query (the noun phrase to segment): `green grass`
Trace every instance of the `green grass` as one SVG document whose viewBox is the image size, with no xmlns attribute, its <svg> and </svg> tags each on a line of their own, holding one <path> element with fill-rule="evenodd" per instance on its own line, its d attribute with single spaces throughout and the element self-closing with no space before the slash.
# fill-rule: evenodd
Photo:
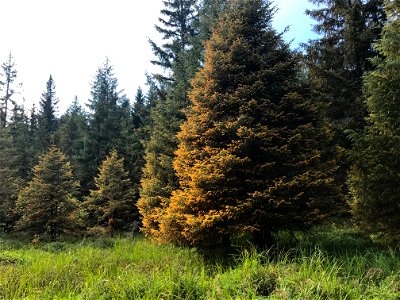
<svg viewBox="0 0 400 300">
<path fill-rule="evenodd" d="M 400 251 L 380 248 L 354 234 L 352 230 L 329 227 L 297 236 L 299 241 L 296 247 L 288 248 L 284 233 L 279 237 L 280 245 L 265 252 L 259 253 L 250 249 L 245 249 L 224 259 L 207 260 L 195 250 L 164 245 L 157 245 L 143 238 L 132 239 L 124 238 L 104 238 L 71 242 L 58 242 L 33 244 L 6 237 L 0 239 L 0 299 L 400 299 Z"/>
</svg>

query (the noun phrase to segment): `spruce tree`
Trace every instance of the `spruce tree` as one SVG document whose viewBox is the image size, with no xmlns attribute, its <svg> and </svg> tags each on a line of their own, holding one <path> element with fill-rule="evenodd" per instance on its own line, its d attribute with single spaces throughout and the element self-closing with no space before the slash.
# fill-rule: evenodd
<svg viewBox="0 0 400 300">
<path fill-rule="evenodd" d="M 137 128 L 142 127 L 146 122 L 147 124 L 148 115 L 148 111 L 146 111 L 146 98 L 141 87 L 140 86 L 137 90 L 135 97 L 135 101 L 133 106 L 134 118 L 134 124 L 135 128 Z"/>
<path fill-rule="evenodd" d="M 53 240 L 59 235 L 70 234 L 75 234 L 82 226 L 82 222 L 80 215 L 79 204 L 75 197 L 79 184 L 73 177 L 71 165 L 61 150 L 53 146 L 44 154 L 40 158 L 39 163 L 35 166 L 33 171 L 34 175 L 27 187 L 19 192 L 17 207 L 21 217 L 16 226 L 18 230 L 28 232 L 34 235 L 49 237 Z"/>
<path fill-rule="evenodd" d="M 150 62 L 161 67 L 166 71 L 171 72 L 174 66 L 180 59 L 185 50 L 191 46 L 191 37 L 195 35 L 195 28 L 193 27 L 193 23 L 196 18 L 195 9 L 196 0 L 163 0 L 164 8 L 160 11 L 163 16 L 159 18 L 160 25 L 155 25 L 156 30 L 162 35 L 165 42 L 160 46 L 153 41 L 149 40 L 150 45 L 156 58 Z M 162 81 L 173 81 L 174 79 L 171 74 L 163 75 L 159 74 L 155 77 Z M 183 69 L 181 71 L 186 72 Z"/>
<path fill-rule="evenodd" d="M 332 147 L 337 146 L 343 150 L 340 165 L 339 180 L 344 186 L 349 164 L 344 152 L 352 147 L 347 135 L 348 130 L 362 131 L 365 125 L 366 110 L 362 93 L 362 80 L 365 73 L 374 69 L 370 59 L 378 54 L 372 45 L 380 36 L 381 31 L 386 19 L 383 9 L 383 0 L 351 0 L 347 1 L 335 0 L 309 0 L 318 6 L 317 8 L 306 12 L 317 22 L 314 28 L 320 38 L 310 41 L 306 47 L 305 63 L 307 68 L 308 80 L 315 93 L 315 97 L 325 117 L 334 129 L 334 138 Z"/>
<path fill-rule="evenodd" d="M 141 141 L 142 137 L 142 128 L 145 125 L 138 121 L 138 116 L 135 112 L 133 107 L 130 104 L 127 98 L 125 98 L 121 105 L 120 128 L 121 128 L 120 139 L 115 146 L 119 153 L 124 159 L 124 168 L 128 171 L 131 182 L 137 191 L 140 183 L 141 171 L 144 163 L 143 146 Z M 138 198 L 138 192 L 134 197 Z"/>
<path fill-rule="evenodd" d="M 10 133 L 12 137 L 12 146 L 15 152 L 14 155 L 14 168 L 20 178 L 21 178 L 25 181 L 29 178 L 31 178 L 32 172 L 32 168 L 37 161 L 37 156 L 36 143 L 35 136 L 31 134 L 29 126 L 29 121 L 26 115 L 23 107 L 16 104 L 13 108 L 8 127 L 9 127 Z"/>
<path fill-rule="evenodd" d="M 16 155 L 16 151 L 13 147 L 12 136 L 10 132 L 10 128 L 0 126 L 0 227 L 2 231 L 7 232 L 11 231 L 17 218 L 16 207 L 16 202 L 18 195 L 18 191 L 22 184 L 21 178 L 18 175 L 18 171 L 17 164 L 15 159 Z"/>
<path fill-rule="evenodd" d="M 199 13 L 198 22 L 199 32 L 199 36 L 197 40 L 201 43 L 208 40 L 210 38 L 212 30 L 217 25 L 219 17 L 223 12 L 229 0 L 203 0 L 200 4 L 198 9 Z M 204 50 L 204 47 L 201 49 Z"/>
<path fill-rule="evenodd" d="M 56 137 L 57 143 L 62 151 L 69 157 L 77 179 L 82 182 L 84 181 L 85 177 L 84 169 L 85 171 L 85 142 L 87 138 L 88 124 L 88 118 L 86 113 L 79 104 L 78 100 L 76 97 L 65 114 L 61 116 L 59 123 L 59 127 L 56 133 Z"/>
<path fill-rule="evenodd" d="M 193 82 L 193 89 L 190 95 L 194 105 L 187 113 L 187 120 L 178 136 L 180 144 L 174 164 L 181 187 L 174 191 L 169 204 L 162 207 L 159 240 L 206 247 L 229 243 L 230 238 L 245 235 L 252 235 L 256 244 L 261 247 L 271 242 L 271 233 L 283 229 L 291 230 L 308 228 L 329 214 L 338 197 L 335 187 L 331 185 L 332 166 L 325 156 L 324 143 L 329 137 L 328 132 L 310 101 L 302 96 L 302 89 L 297 78 L 298 62 L 278 33 L 271 26 L 273 8 L 262 0 L 231 0 L 206 46 L 204 69 L 198 72 Z"/>
<path fill-rule="evenodd" d="M 28 143 L 29 141 L 30 145 L 28 148 L 29 154 L 30 152 L 29 158 L 30 162 L 28 171 L 27 173 L 30 180 L 31 178 L 33 166 L 35 166 L 38 162 L 41 150 L 40 149 L 41 145 L 40 141 L 39 122 L 39 114 L 36 108 L 35 103 L 33 103 L 33 105 L 29 112 L 28 121 L 28 130 L 29 136 Z"/>
<path fill-rule="evenodd" d="M 3 90 L 3 94 L 0 99 L 0 120 L 1 126 L 6 127 L 7 122 L 8 120 L 9 112 L 16 103 L 12 98 L 15 92 L 15 88 L 14 86 L 15 80 L 17 76 L 17 72 L 15 68 L 15 63 L 10 52 L 9 55 L 8 60 L 1 65 L 2 70 L 1 74 L 0 85 L 0 90 Z"/>
<path fill-rule="evenodd" d="M 95 179 L 95 188 L 91 190 L 85 204 L 88 212 L 89 220 L 92 226 L 102 226 L 106 227 L 112 232 L 127 229 L 137 215 L 134 193 L 128 173 L 124 168 L 124 159 L 118 157 L 117 151 L 113 150 L 105 159 L 99 169 L 98 175 Z"/>
<path fill-rule="evenodd" d="M 49 147 L 54 144 L 54 132 L 56 131 L 58 124 L 58 120 L 56 115 L 58 100 L 56 96 L 55 89 L 55 82 L 51 74 L 46 84 L 46 90 L 42 94 L 40 102 L 40 108 L 38 118 L 38 140 L 39 146 L 38 148 L 39 154 L 46 152 Z"/>
<path fill-rule="evenodd" d="M 367 233 L 372 233 L 389 241 L 398 243 L 400 239 L 400 229 L 399 225 L 400 213 L 399 207 L 400 197 L 400 162 L 399 158 L 400 126 L 400 45 L 399 41 L 400 31 L 400 1 L 387 1 L 386 9 L 389 23 L 384 27 L 382 39 L 374 46 L 382 58 L 377 57 L 373 60 L 376 70 L 368 73 L 364 82 L 366 101 L 369 114 L 368 118 L 369 124 L 364 135 L 353 133 L 354 148 L 351 154 L 353 164 L 350 174 L 349 181 L 353 198 L 352 205 L 353 214 L 359 225 L 361 230 Z"/>
<path fill-rule="evenodd" d="M 122 138 L 122 122 L 123 112 L 122 105 L 127 99 L 118 89 L 118 81 L 114 74 L 113 67 L 107 59 L 103 65 L 98 68 L 92 85 L 91 94 L 91 98 L 88 105 L 89 111 L 89 124 L 87 140 L 85 152 L 85 171 L 84 189 L 88 190 L 88 188 L 93 187 L 93 179 L 96 174 L 97 169 L 110 151 L 115 147 L 120 150 L 119 146 Z"/>
<path fill-rule="evenodd" d="M 150 106 L 148 99 L 139 86 L 136 95 L 132 114 L 133 116 L 131 144 L 130 144 L 132 156 L 132 163 L 130 167 L 132 175 L 132 183 L 139 187 L 143 167 L 145 162 L 144 157 L 144 147 L 143 142 L 148 139 L 148 133 Z"/>
<path fill-rule="evenodd" d="M 178 180 L 173 169 L 173 163 L 174 153 L 177 149 L 178 141 L 176 135 L 183 120 L 183 114 L 181 110 L 183 107 L 170 98 L 165 103 L 159 102 L 153 110 L 151 114 L 151 131 L 149 141 L 145 141 L 145 164 L 142 172 L 140 198 L 138 202 L 138 207 L 143 217 L 144 232 L 147 234 L 154 234 L 153 230 L 158 228 L 157 222 L 160 217 L 156 212 L 169 201 L 172 191 L 178 187 Z"/>
<path fill-rule="evenodd" d="M 141 181 L 141 187 L 140 198 L 138 202 L 139 209 L 143 217 L 144 233 L 153 235 L 158 229 L 158 223 L 160 207 L 164 206 L 168 203 L 171 192 L 179 186 L 178 181 L 172 163 L 178 143 L 176 135 L 185 119 L 184 111 L 190 104 L 188 96 L 191 80 L 201 64 L 203 47 L 201 38 L 207 36 L 200 33 L 199 13 L 196 9 L 196 0 L 170 0 L 164 2 L 165 8 L 161 12 L 165 18 L 159 18 L 161 25 L 156 27 L 167 43 L 160 47 L 151 42 L 153 50 L 158 59 L 155 63 L 165 68 L 167 72 L 167 76 L 160 76 L 165 84 L 160 99 L 150 113 L 150 130 L 149 139 L 145 143 L 145 164 Z"/>
</svg>

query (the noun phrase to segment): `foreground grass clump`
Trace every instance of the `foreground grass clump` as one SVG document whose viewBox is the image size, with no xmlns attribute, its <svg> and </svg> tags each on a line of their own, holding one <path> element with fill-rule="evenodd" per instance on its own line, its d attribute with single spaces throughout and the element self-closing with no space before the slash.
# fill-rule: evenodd
<svg viewBox="0 0 400 300">
<path fill-rule="evenodd" d="M 40 299 L 134 299 L 138 298 L 149 299 L 170 298 L 178 296 L 184 299 L 195 299 L 203 292 L 198 280 L 204 275 L 204 267 L 201 259 L 194 251 L 175 248 L 171 246 L 158 246 L 141 239 L 133 240 L 120 238 L 112 239 L 104 238 L 95 242 L 91 241 L 76 243 L 64 243 L 58 242 L 39 245 L 28 245 L 15 250 L 6 243 L 1 243 L 0 268 L 0 299 L 19 299 L 23 298 Z"/>
<path fill-rule="evenodd" d="M 156 245 L 142 238 L 133 239 L 121 238 L 105 238 L 75 242 L 59 242 L 32 244 L 4 238 L 0 242 L 0 299 L 267 299 L 340 299 L 400 299 L 400 252 L 393 250 L 377 248 L 351 232 L 330 229 L 300 236 L 297 247 L 285 250 L 284 241 L 277 247 L 261 253 L 251 250 L 244 250 L 225 259 L 206 259 L 195 250 L 164 245 Z M 281 242 L 286 239 L 282 235 Z"/>
</svg>

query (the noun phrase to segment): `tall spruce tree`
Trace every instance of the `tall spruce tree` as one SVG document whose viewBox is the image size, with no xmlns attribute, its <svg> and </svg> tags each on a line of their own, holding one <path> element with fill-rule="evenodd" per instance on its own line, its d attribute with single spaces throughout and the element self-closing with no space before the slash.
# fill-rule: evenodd
<svg viewBox="0 0 400 300">
<path fill-rule="evenodd" d="M 97 172 L 97 169 L 110 151 L 114 148 L 120 146 L 122 127 L 121 119 L 123 113 L 122 104 L 126 99 L 118 89 L 118 81 L 113 71 L 113 67 L 107 59 L 103 65 L 98 69 L 92 84 L 91 95 L 88 106 L 89 110 L 89 125 L 87 141 L 85 152 L 85 172 L 84 189 L 88 190 L 88 188 L 93 187 L 93 179 Z"/>
<path fill-rule="evenodd" d="M 46 88 L 41 97 L 38 118 L 38 140 L 39 146 L 38 148 L 39 154 L 46 152 L 49 147 L 54 144 L 54 132 L 56 131 L 58 124 L 58 120 L 56 115 L 58 100 L 56 96 L 55 89 L 55 82 L 51 74 L 46 84 Z"/>
<path fill-rule="evenodd" d="M 375 48 L 382 57 L 373 59 L 376 70 L 367 74 L 364 80 L 366 101 L 369 114 L 368 118 L 369 124 L 364 135 L 360 134 L 353 134 L 354 148 L 351 154 L 353 163 L 349 180 L 353 198 L 352 207 L 354 216 L 362 231 L 383 237 L 389 241 L 400 243 L 400 229 L 399 225 L 400 213 L 399 207 L 400 199 L 400 155 L 399 151 L 400 135 L 400 21 L 400 1 L 387 1 L 386 9 L 389 23 L 384 27 L 382 39 L 376 44 Z"/>
<path fill-rule="evenodd" d="M 162 34 L 165 42 L 161 47 L 150 40 L 150 44 L 156 57 L 152 62 L 166 71 L 166 75 L 156 74 L 148 78 L 149 91 L 147 95 L 148 105 L 151 109 L 148 123 L 143 131 L 142 141 L 145 146 L 145 165 L 143 169 L 140 198 L 138 204 L 142 214 L 144 224 L 149 224 L 159 217 L 152 215 L 154 210 L 158 210 L 159 206 L 168 199 L 172 190 L 177 187 L 177 178 L 172 166 L 172 161 L 177 145 L 176 133 L 185 117 L 181 110 L 186 108 L 189 102 L 187 95 L 190 86 L 190 82 L 199 64 L 201 43 L 198 37 L 198 18 L 196 8 L 196 0 L 169 0 L 164 2 L 165 7 L 160 13 L 164 16 L 159 18 L 160 26 L 156 26 L 157 31 Z"/>
<path fill-rule="evenodd" d="M 98 175 L 95 179 L 95 183 L 96 187 L 90 191 L 90 195 L 87 197 L 86 206 L 91 225 L 104 226 L 108 228 L 111 232 L 127 229 L 137 215 L 137 210 L 135 204 L 135 195 L 129 178 L 129 174 L 124 168 L 124 159 L 118 157 L 117 151 L 113 150 L 105 159 L 99 169 Z"/>
<path fill-rule="evenodd" d="M 269 3 L 262 0 L 231 0 L 206 46 L 205 66 L 195 77 L 191 94 L 194 106 L 187 114 L 187 120 L 178 136 L 180 142 L 174 166 L 180 181 L 180 188 L 174 191 L 169 205 L 164 206 L 158 234 L 160 240 L 199 246 L 213 246 L 223 243 L 228 243 L 231 237 L 251 234 L 259 247 L 271 242 L 271 232 L 283 229 L 304 229 L 328 215 L 338 197 L 335 187 L 331 185 L 332 164 L 324 156 L 324 144 L 329 137 L 327 130 L 310 101 L 302 96 L 302 89 L 297 78 L 298 63 L 288 46 L 271 26 L 273 11 Z"/>
<path fill-rule="evenodd" d="M 315 98 L 319 103 L 324 115 L 333 127 L 335 136 L 334 143 L 344 150 L 350 149 L 351 144 L 347 136 L 347 130 L 362 131 L 365 125 L 366 110 L 362 93 L 362 80 L 364 73 L 370 71 L 374 68 L 369 59 L 378 55 L 372 45 L 379 37 L 386 18 L 383 9 L 383 0 L 351 0 L 347 1 L 335 0 L 309 0 L 319 6 L 315 9 L 306 12 L 317 22 L 314 28 L 320 37 L 306 45 L 305 63 L 306 63 L 308 79 L 315 92 Z M 349 166 L 346 156 L 342 155 L 340 166 L 342 171 L 338 173 L 340 181 L 344 184 Z"/>
<path fill-rule="evenodd" d="M 181 58 L 182 53 L 191 46 L 191 37 L 195 35 L 195 29 L 193 26 L 193 22 L 196 17 L 194 7 L 195 9 L 196 0 L 163 0 L 164 8 L 160 11 L 163 16 L 159 18 L 160 25 L 155 26 L 156 30 L 162 35 L 165 42 L 162 46 L 157 45 L 154 41 L 149 40 L 150 45 L 156 58 L 152 63 L 161 67 L 166 71 L 171 72 L 173 67 Z M 164 75 L 156 75 L 157 79 L 169 81 L 173 81 L 174 77 L 170 74 Z M 182 69 L 183 72 L 186 71 Z"/>
<path fill-rule="evenodd" d="M 148 111 L 146 108 L 146 97 L 141 87 L 140 86 L 137 90 L 135 97 L 135 101 L 133 105 L 134 119 L 134 124 L 135 128 L 143 127 L 148 121 Z"/>
<path fill-rule="evenodd" d="M 3 94 L 0 99 L 0 120 L 1 126 L 6 127 L 7 121 L 8 121 L 9 111 L 11 111 L 12 107 L 15 103 L 15 102 L 12 98 L 15 92 L 15 87 L 14 87 L 16 76 L 17 78 L 17 72 L 15 68 L 15 63 L 10 52 L 9 54 L 8 60 L 1 65 L 2 70 L 1 74 L 0 85 L 0 90 L 3 90 Z"/>
<path fill-rule="evenodd" d="M 28 118 L 23 107 L 15 104 L 12 111 L 8 126 L 12 137 L 12 146 L 15 151 L 13 159 L 14 161 L 14 168 L 20 178 L 21 178 L 25 181 L 29 178 L 31 178 L 32 172 L 32 168 L 37 161 L 37 155 L 35 135 L 31 135 Z"/>
<path fill-rule="evenodd" d="M 120 122 L 121 130 L 119 143 L 114 146 L 119 152 L 119 153 L 124 159 L 124 165 L 129 174 L 129 177 L 137 192 L 135 196 L 138 199 L 138 191 L 140 183 L 141 172 L 144 162 L 143 146 L 141 141 L 142 137 L 142 129 L 144 125 L 140 122 L 138 122 L 138 116 L 133 109 L 135 109 L 130 104 L 127 98 L 125 98 L 121 105 L 121 113 Z"/>
<path fill-rule="evenodd" d="M 17 164 L 15 159 L 16 155 L 16 152 L 13 146 L 12 136 L 9 128 L 0 126 L 0 229 L 5 232 L 11 231 L 17 219 L 16 206 L 16 202 L 18 195 L 18 191 L 22 184 L 21 178 L 18 175 L 18 169 L 16 168 Z"/>
<path fill-rule="evenodd" d="M 133 124 L 131 143 L 132 160 L 134 163 L 130 167 L 133 176 L 131 177 L 132 183 L 139 187 L 143 167 L 145 162 L 144 157 L 144 147 L 143 142 L 148 139 L 148 131 L 147 131 L 149 124 L 150 105 L 146 96 L 143 92 L 141 88 L 139 87 L 135 96 L 135 101 L 133 107 Z"/>
<path fill-rule="evenodd" d="M 40 157 L 39 164 L 34 167 L 34 176 L 26 188 L 19 192 L 17 207 L 21 216 L 17 224 L 17 229 L 23 231 L 51 238 L 53 240 L 58 236 L 63 234 L 74 235 L 82 226 L 82 221 L 80 217 L 79 204 L 75 197 L 79 184 L 73 177 L 71 165 L 61 150 L 55 147 L 51 147 L 48 151 Z"/>
<path fill-rule="evenodd" d="M 85 171 L 85 142 L 87 138 L 88 124 L 88 118 L 86 113 L 79 104 L 77 97 L 76 97 L 64 115 L 61 116 L 59 123 L 59 127 L 56 133 L 56 137 L 57 143 L 62 151 L 69 157 L 76 177 L 79 181 L 83 182 L 85 178 L 84 169 Z"/>
<path fill-rule="evenodd" d="M 29 126 L 28 133 L 29 131 L 29 137 L 28 141 L 31 145 L 28 147 L 30 155 L 29 156 L 29 161 L 30 159 L 31 163 L 29 166 L 29 172 L 26 173 L 32 176 L 32 172 L 33 166 L 37 164 L 40 154 L 40 150 L 39 148 L 41 147 L 39 131 L 39 114 L 35 104 L 34 102 L 33 105 L 29 112 L 28 124 Z"/>
<path fill-rule="evenodd" d="M 157 102 L 150 115 L 150 134 L 149 139 L 145 144 L 145 164 L 141 181 L 141 187 L 140 198 L 138 202 L 139 209 L 143 217 L 144 226 L 147 233 L 154 227 L 153 223 L 157 222 L 154 213 L 163 203 L 168 201 L 172 191 L 178 187 L 178 181 L 172 166 L 173 157 L 178 143 L 176 135 L 184 118 L 183 110 L 188 106 L 189 102 L 187 94 L 190 87 L 190 82 L 199 66 L 200 57 L 198 49 L 193 46 L 193 39 L 198 33 L 194 25 L 197 18 L 195 10 L 196 0 L 169 0 L 164 2 L 165 7 L 161 12 L 164 18 L 159 19 L 161 25 L 156 27 L 166 41 L 161 47 L 150 41 L 150 43 L 157 60 L 151 61 L 165 69 L 167 75 L 155 75 L 155 79 L 162 83 L 161 93 L 166 93 L 160 97 L 165 100 Z"/>
</svg>

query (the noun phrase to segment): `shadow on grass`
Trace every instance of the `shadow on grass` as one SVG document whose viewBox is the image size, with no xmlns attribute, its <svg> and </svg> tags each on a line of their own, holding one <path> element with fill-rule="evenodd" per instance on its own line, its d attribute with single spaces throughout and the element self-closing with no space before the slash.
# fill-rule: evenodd
<svg viewBox="0 0 400 300">
<path fill-rule="evenodd" d="M 275 234 L 275 241 L 274 246 L 263 251 L 257 250 L 251 244 L 248 240 L 241 240 L 236 246 L 207 249 L 198 249 L 198 253 L 203 257 L 205 263 L 209 266 L 213 266 L 217 265 L 224 268 L 231 268 L 238 264 L 243 251 L 257 252 L 260 253 L 264 260 L 271 262 L 278 262 L 284 256 L 289 260 L 311 256 L 316 252 L 320 252 L 329 257 L 339 260 L 354 256 L 364 256 L 375 255 L 378 253 L 383 256 L 398 257 L 400 262 L 400 252 L 396 249 L 380 244 L 375 243 L 368 237 L 362 234 L 351 224 L 345 221 L 337 220 L 339 221 L 315 227 L 309 231 L 292 233 L 287 231 L 282 231 Z"/>
<path fill-rule="evenodd" d="M 381 251 L 389 248 L 374 243 L 369 237 L 363 235 L 359 232 L 351 224 L 340 224 L 333 223 L 316 227 L 306 232 L 297 233 L 297 248 L 313 250 L 317 248 L 329 255 L 335 256 L 339 256 L 353 254 L 364 254 L 373 251 Z"/>
</svg>

